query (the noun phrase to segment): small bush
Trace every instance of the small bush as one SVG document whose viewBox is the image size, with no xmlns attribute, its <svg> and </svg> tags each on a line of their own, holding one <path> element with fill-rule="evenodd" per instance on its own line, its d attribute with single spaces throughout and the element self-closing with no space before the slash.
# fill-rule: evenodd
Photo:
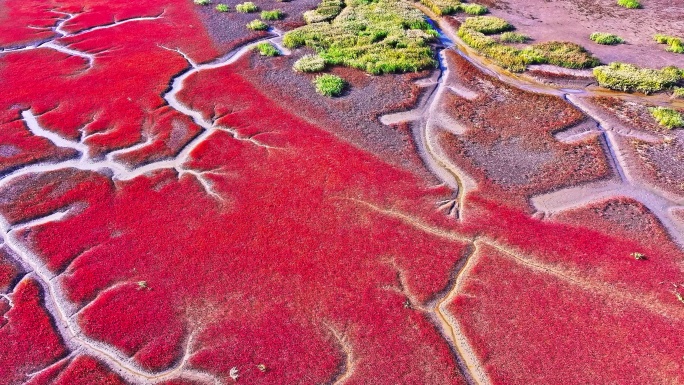
<svg viewBox="0 0 684 385">
<path fill-rule="evenodd" d="M 194 4 L 199 5 L 205 6 L 210 4 L 210 0 L 194 0 Z"/>
<path fill-rule="evenodd" d="M 262 11 L 261 14 L 261 19 L 266 20 L 278 20 L 282 18 L 283 14 L 281 10 L 277 9 L 269 11 Z"/>
<path fill-rule="evenodd" d="M 590 35 L 590 39 L 595 42 L 599 44 L 606 45 L 615 45 L 619 44 L 624 43 L 623 39 L 616 35 L 608 33 L 595 32 Z"/>
<path fill-rule="evenodd" d="M 601 86 L 610 89 L 628 92 L 632 92 L 636 91 L 648 94 L 666 89 L 672 87 L 681 79 L 682 75 L 678 69 L 674 67 L 667 67 L 661 70 L 642 68 L 629 64 L 614 62 L 607 66 L 602 66 L 594 68 L 594 74 Z"/>
<path fill-rule="evenodd" d="M 294 63 L 293 67 L 295 71 L 308 73 L 313 72 L 318 72 L 322 71 L 325 67 L 325 63 L 324 59 L 319 56 L 315 55 L 305 55 Z"/>
<path fill-rule="evenodd" d="M 675 110 L 669 108 L 659 107 L 655 107 L 653 108 L 649 108 L 650 113 L 659 124 L 669 129 L 684 127 L 684 118 L 681 113 Z"/>
<path fill-rule="evenodd" d="M 225 4 L 218 4 L 215 9 L 220 12 L 229 12 L 229 6 Z"/>
<path fill-rule="evenodd" d="M 474 17 L 470 17 L 466 18 L 462 25 L 462 28 L 468 28 L 486 35 L 500 33 L 514 29 L 513 26 L 503 19 L 493 16 L 478 16 Z"/>
<path fill-rule="evenodd" d="M 332 20 L 334 18 L 341 12 L 344 6 L 344 2 L 341 0 L 323 0 L 317 7 L 316 9 L 304 12 L 303 17 L 305 21 L 309 24 Z"/>
<path fill-rule="evenodd" d="M 448 15 L 455 13 L 461 10 L 461 5 L 460 1 L 456 0 L 421 0 L 422 3 L 439 16 Z"/>
<path fill-rule="evenodd" d="M 258 11 L 258 7 L 252 2 L 245 2 L 235 6 L 236 10 L 237 11 L 241 13 L 251 13 L 256 12 Z"/>
<path fill-rule="evenodd" d="M 667 44 L 668 46 L 666 49 L 667 51 L 677 53 L 684 53 L 684 41 L 680 38 L 673 36 L 668 35 L 656 34 L 653 39 L 660 44 Z"/>
<path fill-rule="evenodd" d="M 460 9 L 467 14 L 472 15 L 482 15 L 487 13 L 488 11 L 487 7 L 477 4 L 472 3 L 468 4 L 461 4 Z"/>
<path fill-rule="evenodd" d="M 500 41 L 506 43 L 525 43 L 531 39 L 527 36 L 519 33 L 508 31 L 510 32 L 504 32 L 500 37 Z"/>
<path fill-rule="evenodd" d="M 280 55 L 280 51 L 275 47 L 271 44 L 267 42 L 263 42 L 258 44 L 257 44 L 255 48 L 259 51 L 260 55 L 272 57 Z"/>
<path fill-rule="evenodd" d="M 322 95 L 331 97 L 338 96 L 342 93 L 345 85 L 345 81 L 338 76 L 329 74 L 325 74 L 317 76 L 314 80 L 314 84 L 318 93 L 322 94 Z"/>
<path fill-rule="evenodd" d="M 673 91 L 673 97 L 678 98 L 684 98 L 684 88 L 680 87 L 676 87 Z"/>
<path fill-rule="evenodd" d="M 534 49 L 539 51 L 541 55 L 546 58 L 549 64 L 555 65 L 567 68 L 582 69 L 595 67 L 600 64 L 600 61 L 589 53 L 581 46 L 577 44 L 568 42 L 560 42 L 552 41 L 550 42 L 540 43 L 532 46 Z"/>
<path fill-rule="evenodd" d="M 641 8 L 641 3 L 637 0 L 617 0 L 617 4 L 623 7 L 630 9 L 636 9 Z"/>
<path fill-rule="evenodd" d="M 247 24 L 247 28 L 254 31 L 263 31 L 268 29 L 269 27 L 267 24 L 262 21 L 257 19 L 258 20 L 254 20 Z"/>
</svg>

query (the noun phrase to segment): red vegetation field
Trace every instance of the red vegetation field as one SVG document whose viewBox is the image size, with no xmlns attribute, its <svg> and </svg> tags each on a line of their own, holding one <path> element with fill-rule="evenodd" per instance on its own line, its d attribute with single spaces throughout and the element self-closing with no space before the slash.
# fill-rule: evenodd
<svg viewBox="0 0 684 385">
<path fill-rule="evenodd" d="M 410 76 L 392 78 L 401 84 L 392 92 L 387 78 L 367 79 L 360 72 L 336 69 L 362 88 L 386 93 L 387 100 L 371 101 L 363 94 L 348 95 L 333 102 L 285 98 L 282 89 L 263 87 L 269 61 L 248 56 L 220 68 L 203 70 L 187 78 L 177 99 L 216 126 L 210 134 L 163 99 L 174 77 L 189 67 L 181 52 L 199 64 L 224 54 L 226 44 L 204 30 L 205 17 L 190 0 L 113 2 L 89 1 L 54 4 L 57 11 L 77 13 L 61 27 L 75 36 L 56 41 L 71 49 L 94 54 L 94 62 L 47 47 L 0 55 L 0 84 L 12 91 L 0 98 L 0 166 L 4 175 L 20 166 L 74 158 L 77 153 L 34 134 L 20 117 L 29 108 L 44 129 L 88 146 L 91 160 L 0 179 L 0 222 L 4 246 L 0 261 L 0 384 L 232 383 L 267 384 L 367 383 L 388 384 L 466 384 L 471 375 L 457 345 L 466 340 L 494 383 L 658 383 L 658 374 L 676 382 L 682 369 L 674 354 L 683 347 L 677 331 L 684 309 L 671 288 L 681 282 L 681 251 L 671 244 L 635 239 L 633 231 L 604 231 L 586 212 L 572 213 L 554 222 L 531 219 L 525 204 L 529 194 L 604 177 L 608 171 L 596 138 L 572 146 L 556 142 L 551 133 L 582 120 L 584 116 L 563 102 L 508 89 L 514 99 L 496 103 L 453 99 L 448 106 L 458 118 L 471 122 L 468 148 L 455 137 L 444 137 L 456 161 L 467 162 L 456 151 L 518 139 L 526 152 L 551 152 L 552 159 L 525 183 L 516 187 L 492 180 L 479 164 L 468 165 L 481 187 L 467 197 L 467 222 L 447 218 L 435 203 L 453 193 L 418 167 L 407 125 L 386 129 L 375 122 L 355 131 L 324 114 L 327 109 L 343 106 L 360 120 L 412 103 L 418 95 Z M 14 25 L 53 25 L 66 17 L 35 1 L 4 3 L 0 18 Z M 113 151 L 148 141 L 149 145 L 112 157 L 127 169 L 174 157 L 192 142 L 190 155 L 128 179 L 105 158 Z M 53 35 L 21 28 L 11 33 L 2 26 L 0 44 L 8 48 Z M 517 123 L 516 116 L 535 106 L 538 119 Z M 396 140 L 372 146 L 372 137 L 393 131 Z M 458 63 L 460 76 L 476 84 L 474 70 Z M 452 317 L 445 321 L 437 309 L 443 302 Z M 449 335 L 450 324 L 459 323 L 462 335 Z M 271 68 L 282 77 L 288 67 L 280 63 Z M 296 84 L 310 86 L 306 77 L 297 75 Z M 630 256 L 634 251 L 644 252 L 647 261 Z M 396 149 L 389 162 L 383 155 Z M 368 100 L 367 109 L 354 110 Z"/>
</svg>

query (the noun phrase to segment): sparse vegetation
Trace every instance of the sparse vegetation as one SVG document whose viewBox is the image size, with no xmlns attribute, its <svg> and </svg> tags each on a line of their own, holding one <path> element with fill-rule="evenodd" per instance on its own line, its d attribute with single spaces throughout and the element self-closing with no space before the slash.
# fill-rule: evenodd
<svg viewBox="0 0 684 385">
<path fill-rule="evenodd" d="M 607 45 L 615 45 L 619 44 L 624 43 L 624 40 L 618 36 L 610 33 L 595 32 L 590 35 L 590 39 L 598 44 Z"/>
<path fill-rule="evenodd" d="M 437 33 L 425 20 L 423 14 L 404 1 L 398 0 L 350 0 L 347 4 L 347 8 L 329 23 L 313 23 L 289 32 L 284 37 L 284 44 L 290 48 L 305 46 L 314 49 L 327 65 L 341 65 L 361 69 L 373 74 L 416 71 L 434 67 L 436 63 L 433 52 L 428 43 L 436 37 Z"/>
<path fill-rule="evenodd" d="M 460 1 L 456 0 L 420 0 L 426 6 L 433 12 L 439 16 L 447 15 L 452 14 L 457 12 L 461 9 L 461 5 Z"/>
<path fill-rule="evenodd" d="M 280 55 L 280 51 L 270 43 L 266 42 L 263 42 L 256 45 L 256 48 L 262 56 L 267 56 L 271 57 L 278 56 Z"/>
<path fill-rule="evenodd" d="M 659 124 L 669 129 L 678 128 L 684 127 L 684 116 L 678 111 L 673 109 L 662 107 L 653 107 L 649 109 L 650 113 Z"/>
<path fill-rule="evenodd" d="M 615 62 L 608 65 L 594 68 L 594 73 L 600 85 L 610 89 L 628 92 L 632 92 L 636 91 L 648 94 L 664 90 L 673 87 L 682 77 L 681 71 L 674 67 L 667 67 L 661 70 L 642 68 L 629 64 Z"/>
<path fill-rule="evenodd" d="M 682 87 L 677 87 L 673 89 L 673 97 L 678 98 L 684 98 L 684 88 Z"/>
<path fill-rule="evenodd" d="M 303 17 L 307 24 L 317 23 L 331 20 L 335 18 L 342 10 L 344 6 L 344 2 L 341 0 L 323 0 L 317 7 L 316 9 L 304 12 Z"/>
<path fill-rule="evenodd" d="M 325 63 L 324 59 L 319 56 L 315 55 L 305 55 L 294 63 L 293 67 L 296 71 L 308 73 L 313 72 L 319 72 L 325 69 Z"/>
<path fill-rule="evenodd" d="M 345 81 L 338 76 L 330 74 L 325 74 L 317 76 L 314 80 L 314 84 L 318 93 L 322 95 L 331 97 L 338 96 L 341 94 L 345 86 Z"/>
<path fill-rule="evenodd" d="M 504 43 L 525 43 L 531 39 L 527 36 L 516 32 L 508 31 L 510 32 L 506 32 L 502 33 L 499 40 Z"/>
<path fill-rule="evenodd" d="M 205 6 L 210 4 L 210 0 L 194 0 L 194 4 L 198 5 Z"/>
<path fill-rule="evenodd" d="M 263 31 L 268 29 L 269 27 L 267 24 L 260 20 L 256 19 L 247 24 L 247 28 L 254 31 Z"/>
<path fill-rule="evenodd" d="M 515 28 L 505 20 L 494 16 L 477 16 L 466 18 L 461 27 L 463 29 L 470 29 L 486 35 L 499 33 L 512 30 Z"/>
<path fill-rule="evenodd" d="M 623 7 L 630 9 L 636 9 L 641 8 L 641 3 L 637 0 L 617 0 L 617 4 Z"/>
<path fill-rule="evenodd" d="M 468 3 L 470 4 L 461 4 L 460 9 L 467 14 L 472 15 L 482 15 L 487 13 L 488 11 L 487 7 L 478 4 L 472 3 Z"/>
<path fill-rule="evenodd" d="M 218 4 L 215 8 L 217 11 L 222 12 L 229 12 L 229 6 L 225 4 Z"/>
<path fill-rule="evenodd" d="M 637 260 L 646 260 L 646 256 L 642 253 L 638 252 L 635 252 L 631 253 L 631 256 Z"/>
<path fill-rule="evenodd" d="M 654 35 L 654 40 L 660 44 L 665 44 L 669 47 L 666 48 L 667 51 L 675 53 L 684 53 L 684 41 L 680 38 L 673 36 L 658 34 Z"/>
<path fill-rule="evenodd" d="M 283 14 L 281 10 L 277 9 L 273 10 L 267 11 L 262 11 L 261 14 L 261 19 L 266 20 L 278 20 L 282 18 Z"/>
<path fill-rule="evenodd" d="M 251 13 L 256 12 L 258 11 L 258 7 L 252 2 L 243 2 L 245 3 L 237 4 L 235 7 L 236 11 L 240 12 L 241 13 Z"/>
</svg>

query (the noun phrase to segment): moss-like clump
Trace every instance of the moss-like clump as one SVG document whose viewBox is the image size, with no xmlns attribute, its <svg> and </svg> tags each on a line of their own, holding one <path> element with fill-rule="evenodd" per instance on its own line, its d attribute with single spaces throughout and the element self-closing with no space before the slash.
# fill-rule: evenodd
<svg viewBox="0 0 684 385">
<path fill-rule="evenodd" d="M 673 109 L 661 107 L 654 107 L 649 109 L 650 113 L 659 124 L 669 129 L 678 128 L 684 127 L 684 118 L 680 112 Z"/>
<path fill-rule="evenodd" d="M 488 11 L 487 7 L 477 4 L 472 3 L 468 4 L 461 4 L 460 9 L 467 14 L 472 15 L 482 15 L 487 13 Z"/>
<path fill-rule="evenodd" d="M 194 0 L 194 4 L 198 5 L 205 6 L 210 4 L 210 0 Z"/>
<path fill-rule="evenodd" d="M 682 78 L 682 74 L 680 70 L 674 67 L 667 67 L 661 70 L 642 68 L 629 64 L 615 62 L 608 65 L 594 68 L 594 73 L 600 85 L 610 89 L 628 92 L 639 91 L 647 94 L 664 90 L 672 87 Z"/>
<path fill-rule="evenodd" d="M 266 20 L 278 20 L 282 18 L 283 17 L 283 13 L 280 9 L 276 9 L 274 10 L 266 11 L 262 11 L 261 14 L 261 19 Z"/>
<path fill-rule="evenodd" d="M 590 35 L 590 39 L 595 42 L 599 44 L 606 45 L 615 45 L 619 44 L 624 43 L 623 39 L 616 35 L 608 33 L 595 32 Z"/>
<path fill-rule="evenodd" d="M 508 31 L 510 32 L 506 32 L 502 33 L 499 40 L 504 43 L 525 43 L 531 39 L 527 36 L 516 32 L 514 32 Z"/>
<path fill-rule="evenodd" d="M 677 53 L 684 53 L 684 41 L 680 38 L 673 36 L 658 34 L 654 35 L 654 40 L 660 44 L 665 44 L 669 47 L 666 48 L 667 51 Z"/>
<path fill-rule="evenodd" d="M 437 36 L 437 32 L 426 22 L 422 13 L 403 0 L 348 0 L 346 8 L 330 22 L 316 22 L 289 32 L 284 37 L 284 44 L 290 48 L 305 46 L 314 49 L 327 65 L 342 65 L 367 71 L 372 74 L 418 71 L 436 66 L 434 54 L 428 43 Z"/>
<path fill-rule="evenodd" d="M 641 8 L 641 3 L 637 0 L 617 0 L 617 4 L 623 7 L 630 9 L 636 9 Z"/>
<path fill-rule="evenodd" d="M 265 56 L 271 57 L 278 56 L 280 55 L 280 51 L 275 47 L 271 44 L 267 42 L 263 42 L 256 45 L 255 49 L 259 51 L 260 55 Z"/>
<path fill-rule="evenodd" d="M 472 17 L 466 18 L 462 24 L 461 28 L 474 30 L 486 35 L 491 34 L 495 34 L 512 30 L 515 28 L 505 20 L 494 16 L 478 16 L 476 17 Z"/>
<path fill-rule="evenodd" d="M 314 80 L 314 84 L 316 88 L 316 91 L 322 95 L 331 97 L 335 96 L 339 96 L 342 92 L 345 86 L 345 81 L 338 76 L 329 74 L 326 74 L 317 76 Z"/>
<path fill-rule="evenodd" d="M 482 15 L 488 12 L 488 9 L 484 6 L 473 3 L 467 3 L 469 4 L 462 3 L 458 0 L 421 0 L 421 2 L 433 12 L 439 16 L 448 15 L 460 12 L 464 12 L 471 15 Z"/>
<path fill-rule="evenodd" d="M 684 88 L 682 87 L 677 87 L 673 89 L 673 97 L 678 98 L 684 98 Z"/>
<path fill-rule="evenodd" d="M 341 0 L 323 0 L 318 6 L 315 10 L 306 11 L 303 15 L 304 20 L 309 24 L 327 21 L 334 19 L 340 13 L 344 7 L 344 2 Z"/>
<path fill-rule="evenodd" d="M 252 2 L 243 2 L 245 3 L 237 4 L 235 7 L 236 11 L 240 12 L 241 13 L 251 13 L 256 12 L 258 11 L 258 7 Z"/>
<path fill-rule="evenodd" d="M 527 39 L 522 35 L 506 32 L 497 40 L 489 35 L 495 34 L 513 29 L 505 20 L 490 16 L 467 18 L 458 31 L 459 37 L 468 45 L 478 50 L 482 54 L 506 69 L 516 72 L 522 72 L 531 64 L 551 64 L 569 68 L 591 68 L 601 63 L 582 47 L 574 43 L 553 41 L 537 44 L 520 49 L 502 44 L 502 42 L 523 42 Z"/>
<path fill-rule="evenodd" d="M 254 31 L 263 31 L 268 29 L 269 27 L 267 24 L 260 20 L 256 19 L 247 24 L 247 28 Z"/>
<path fill-rule="evenodd" d="M 293 66 L 294 70 L 300 72 L 304 72 L 308 73 L 313 72 L 319 72 L 325 69 L 325 63 L 324 59 L 319 56 L 315 55 L 305 55 L 295 62 Z"/>
</svg>

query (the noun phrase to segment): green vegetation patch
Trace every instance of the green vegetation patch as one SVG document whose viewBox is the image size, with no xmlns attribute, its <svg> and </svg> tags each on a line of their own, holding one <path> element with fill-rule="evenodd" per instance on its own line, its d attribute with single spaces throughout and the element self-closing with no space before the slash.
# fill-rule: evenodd
<svg viewBox="0 0 684 385">
<path fill-rule="evenodd" d="M 263 31 L 268 29 L 269 27 L 267 24 L 260 20 L 256 19 L 247 24 L 247 28 L 254 31 Z"/>
<path fill-rule="evenodd" d="M 499 33 L 512 30 L 515 28 L 505 20 L 494 16 L 477 16 L 475 17 L 467 17 L 461 26 L 461 29 L 470 29 L 486 35 Z"/>
<path fill-rule="evenodd" d="M 511 71 L 522 72 L 531 64 L 551 64 L 568 68 L 590 68 L 600 64 L 599 60 L 594 57 L 582 47 L 574 43 L 553 41 L 537 44 L 520 49 L 502 44 L 504 42 L 523 42 L 528 39 L 523 35 L 507 32 L 512 26 L 502 19 L 490 16 L 468 17 L 459 29 L 458 34 L 464 43 L 476 49 L 483 55 L 491 59 L 501 66 Z M 490 35 L 505 31 L 498 41 Z"/>
<path fill-rule="evenodd" d="M 210 4 L 210 0 L 194 0 L 194 4 L 198 5 L 205 6 Z"/>
<path fill-rule="evenodd" d="M 349 0 L 345 9 L 329 23 L 325 22 L 312 23 L 289 32 L 284 37 L 284 44 L 290 48 L 305 46 L 314 49 L 327 65 L 342 65 L 363 70 L 375 74 L 418 71 L 436 66 L 434 54 L 428 43 L 437 36 L 437 32 L 426 22 L 422 13 L 403 0 Z"/>
<path fill-rule="evenodd" d="M 325 63 L 324 59 L 319 56 L 315 55 L 305 55 L 296 61 L 293 66 L 294 70 L 301 72 L 309 73 L 314 72 L 319 72 L 325 69 Z"/>
<path fill-rule="evenodd" d="M 472 15 L 482 15 L 487 13 L 488 12 L 488 8 L 482 5 L 472 3 L 468 4 L 461 4 L 460 9 L 467 14 Z"/>
<path fill-rule="evenodd" d="M 341 12 L 344 7 L 344 2 L 341 0 L 323 0 L 316 9 L 304 12 L 303 17 L 307 24 L 329 21 L 335 18 Z"/>
<path fill-rule="evenodd" d="M 324 74 L 316 77 L 313 82 L 316 88 L 316 91 L 322 95 L 331 97 L 338 96 L 341 94 L 345 86 L 345 81 L 338 76 L 330 74 Z"/>
<path fill-rule="evenodd" d="M 594 57 L 581 46 L 577 44 L 569 42 L 562 42 L 552 41 L 533 45 L 532 47 L 539 52 L 541 56 L 545 58 L 546 63 L 572 69 L 583 69 L 595 67 L 601 63 L 598 59 Z"/>
<path fill-rule="evenodd" d="M 216 5 L 215 9 L 220 12 L 229 12 L 230 9 L 228 5 L 224 4 L 220 4 Z"/>
<path fill-rule="evenodd" d="M 623 39 L 616 35 L 608 33 L 595 32 L 590 35 L 590 39 L 595 42 L 599 44 L 606 45 L 615 45 L 619 44 L 624 43 Z"/>
<path fill-rule="evenodd" d="M 660 44 L 665 44 L 669 46 L 666 49 L 667 51 L 677 53 L 684 53 L 684 41 L 680 38 L 673 36 L 658 34 L 654 35 L 654 40 Z"/>
<path fill-rule="evenodd" d="M 255 49 L 259 51 L 260 55 L 265 56 L 271 57 L 278 56 L 280 55 L 280 51 L 270 43 L 266 42 L 263 42 L 256 45 Z"/>
<path fill-rule="evenodd" d="M 630 9 L 636 9 L 641 8 L 641 3 L 637 0 L 617 0 L 617 4 L 623 7 Z"/>
<path fill-rule="evenodd" d="M 461 5 L 460 1 L 456 0 L 420 0 L 426 6 L 433 12 L 439 16 L 448 15 L 461 11 Z"/>
<path fill-rule="evenodd" d="M 673 97 L 678 98 L 684 98 L 684 88 L 680 87 L 676 87 L 673 91 Z"/>
<path fill-rule="evenodd" d="M 594 68 L 594 74 L 601 86 L 610 89 L 628 92 L 638 91 L 648 94 L 673 87 L 682 77 L 681 71 L 675 67 L 667 67 L 661 70 L 642 68 L 629 64 L 615 62 L 608 65 Z"/>
<path fill-rule="evenodd" d="M 508 31 L 510 32 L 506 32 L 502 33 L 499 40 L 504 43 L 525 43 L 531 39 L 527 36 L 516 32 L 514 32 Z"/>
<path fill-rule="evenodd" d="M 258 7 L 252 2 L 243 2 L 245 3 L 238 4 L 235 6 L 236 10 L 237 11 L 241 13 L 251 13 L 256 12 L 258 11 Z"/>
<path fill-rule="evenodd" d="M 266 20 L 278 20 L 282 18 L 283 17 L 283 13 L 280 9 L 276 9 L 274 10 L 266 11 L 262 11 L 261 14 L 261 19 Z"/>
<path fill-rule="evenodd" d="M 681 113 L 673 109 L 661 107 L 654 107 L 649 109 L 650 113 L 659 124 L 669 129 L 678 128 L 684 127 L 684 118 Z"/>
</svg>

